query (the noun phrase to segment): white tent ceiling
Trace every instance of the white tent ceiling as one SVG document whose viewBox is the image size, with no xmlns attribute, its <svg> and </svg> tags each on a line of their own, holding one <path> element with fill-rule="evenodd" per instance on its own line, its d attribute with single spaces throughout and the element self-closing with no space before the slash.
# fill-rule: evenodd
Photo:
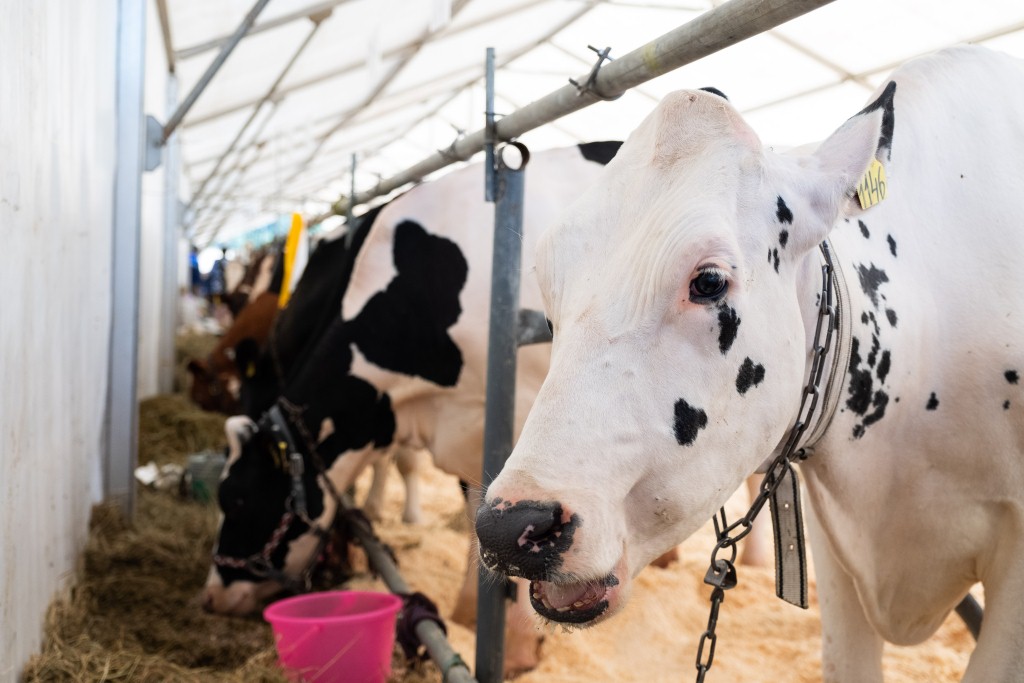
<svg viewBox="0 0 1024 683">
<path fill-rule="evenodd" d="M 496 48 L 496 112 L 506 114 L 551 92 L 588 70 L 595 56 L 586 46 L 612 47 L 611 56 L 622 55 L 687 22 L 721 2 L 703 0 L 270 0 L 249 35 L 239 43 L 179 128 L 187 196 L 192 196 L 189 233 L 199 244 L 226 239 L 293 211 L 316 216 L 350 189 L 350 158 L 357 156 L 356 190 L 363 190 L 449 145 L 459 132 L 483 127 L 485 47 Z M 967 3 L 950 0 L 838 0 L 780 27 L 653 80 L 613 102 L 601 102 L 523 136 L 522 141 L 538 149 L 589 140 L 623 139 L 669 90 L 712 85 L 725 92 L 767 143 L 792 146 L 822 138 L 854 112 L 894 66 L 919 54 L 961 42 L 982 43 L 1024 58 L 1024 4 L 1014 0 Z M 170 46 L 181 93 L 189 93 L 255 0 L 156 0 L 165 5 Z M 224 156 L 244 128 L 232 152 Z"/>
</svg>

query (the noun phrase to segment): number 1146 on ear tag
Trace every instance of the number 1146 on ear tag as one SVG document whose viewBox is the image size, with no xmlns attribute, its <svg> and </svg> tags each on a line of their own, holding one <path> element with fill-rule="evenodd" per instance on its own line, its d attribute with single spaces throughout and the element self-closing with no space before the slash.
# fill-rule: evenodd
<svg viewBox="0 0 1024 683">
<path fill-rule="evenodd" d="M 877 204 L 887 197 L 887 186 L 885 170 L 881 163 L 876 159 L 872 159 L 871 165 L 858 184 L 857 193 L 861 209 L 867 209 Z"/>
</svg>

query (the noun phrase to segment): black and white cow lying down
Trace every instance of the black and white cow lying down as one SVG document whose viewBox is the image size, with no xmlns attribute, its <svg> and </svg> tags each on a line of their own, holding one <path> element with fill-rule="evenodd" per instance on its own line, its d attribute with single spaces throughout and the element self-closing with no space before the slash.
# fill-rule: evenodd
<svg viewBox="0 0 1024 683">
<path fill-rule="evenodd" d="M 277 403 L 302 412 L 292 431 L 319 436 L 328 417 L 334 428 L 317 446 L 336 488 L 342 491 L 365 465 L 394 447 L 429 449 L 438 468 L 473 483 L 480 480 L 492 241 L 493 205 L 484 203 L 482 165 L 474 165 L 412 189 L 382 209 L 366 235 L 338 308 L 322 332 L 307 331 L 318 340 L 315 347 L 301 352 L 309 358 L 288 373 Z M 247 614 L 282 587 L 236 566 L 239 560 L 262 555 L 277 568 L 297 577 L 313 553 L 314 540 L 301 521 L 281 525 L 290 491 L 289 475 L 272 456 L 273 446 L 253 420 L 270 405 L 274 374 L 273 359 L 264 354 L 259 371 L 269 381 L 250 388 L 248 417 L 230 418 L 228 427 L 231 452 L 219 496 L 224 517 L 215 554 L 222 560 L 211 570 L 203 599 L 208 608 L 220 613 Z M 521 306 L 537 309 L 541 304 L 529 257 L 542 228 L 554 220 L 569 197 L 580 195 L 618 148 L 618 142 L 590 144 L 535 154 L 527 167 L 524 225 L 524 270 Z M 549 346 L 537 345 L 520 349 L 516 391 L 517 433 L 548 368 Z M 536 663 L 538 635 L 525 603 L 511 610 L 506 665 L 509 670 L 527 668 Z M 315 485 L 315 468 L 307 463 L 304 474 L 311 518 L 321 517 L 325 528 L 333 515 L 333 501 Z M 465 623 L 474 620 L 477 582 L 474 550 L 454 619 Z M 294 359 L 299 343 L 292 339 L 285 351 Z M 471 514 L 480 497 L 471 495 Z M 294 296 L 302 301 L 302 283 Z M 276 529 L 280 539 L 268 544 Z M 306 272 L 316 267 L 312 258 Z"/>
<path fill-rule="evenodd" d="M 822 616 L 825 681 L 880 682 L 883 641 L 908 645 L 927 639 L 976 581 L 985 586 L 986 618 L 964 679 L 973 683 L 1022 680 L 1024 669 L 1024 386 L 1024 272 L 1024 69 L 1021 62 L 981 48 L 959 47 L 910 62 L 896 71 L 865 108 L 809 155 L 778 155 L 767 149 L 727 101 L 708 92 L 682 90 L 667 97 L 630 137 L 596 183 L 541 240 L 536 269 L 554 332 L 551 366 L 513 453 L 478 513 L 481 554 L 496 571 L 531 579 L 534 608 L 549 620 L 587 625 L 616 613 L 628 599 L 631 579 L 654 556 L 691 535 L 781 443 L 794 423 L 807 374 L 822 285 L 822 241 L 828 239 L 848 285 L 849 316 L 829 354 L 822 386 L 838 393 L 838 408 L 801 468 L 810 502 L 810 532 Z M 875 158 L 887 172 L 886 199 L 865 211 L 854 198 L 854 190 Z M 849 354 L 833 373 L 830 361 L 837 348 Z M 557 535 L 558 544 L 530 542 Z"/>
</svg>

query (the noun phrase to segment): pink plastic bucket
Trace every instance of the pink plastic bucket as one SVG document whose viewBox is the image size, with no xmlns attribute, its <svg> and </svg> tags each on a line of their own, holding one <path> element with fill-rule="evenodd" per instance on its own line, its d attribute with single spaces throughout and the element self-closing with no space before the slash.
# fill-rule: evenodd
<svg viewBox="0 0 1024 683">
<path fill-rule="evenodd" d="M 292 680 L 322 683 L 384 683 L 390 675 L 396 616 L 402 604 L 401 598 L 392 594 L 355 591 L 330 591 L 298 596 L 278 601 L 264 610 L 264 618 L 271 624 L 280 662 Z"/>
</svg>

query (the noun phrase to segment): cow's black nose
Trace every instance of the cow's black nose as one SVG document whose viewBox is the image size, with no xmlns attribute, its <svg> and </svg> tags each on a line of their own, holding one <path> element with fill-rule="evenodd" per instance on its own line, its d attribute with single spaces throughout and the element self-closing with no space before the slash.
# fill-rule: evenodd
<svg viewBox="0 0 1024 683">
<path fill-rule="evenodd" d="M 556 502 L 522 501 L 512 504 L 496 498 L 490 505 L 483 505 L 477 512 L 476 527 L 482 562 L 491 570 L 514 576 L 519 576 L 533 580 L 545 580 L 562 565 L 562 555 L 571 545 L 578 519 L 574 514 L 565 522 L 562 506 Z"/>
</svg>

